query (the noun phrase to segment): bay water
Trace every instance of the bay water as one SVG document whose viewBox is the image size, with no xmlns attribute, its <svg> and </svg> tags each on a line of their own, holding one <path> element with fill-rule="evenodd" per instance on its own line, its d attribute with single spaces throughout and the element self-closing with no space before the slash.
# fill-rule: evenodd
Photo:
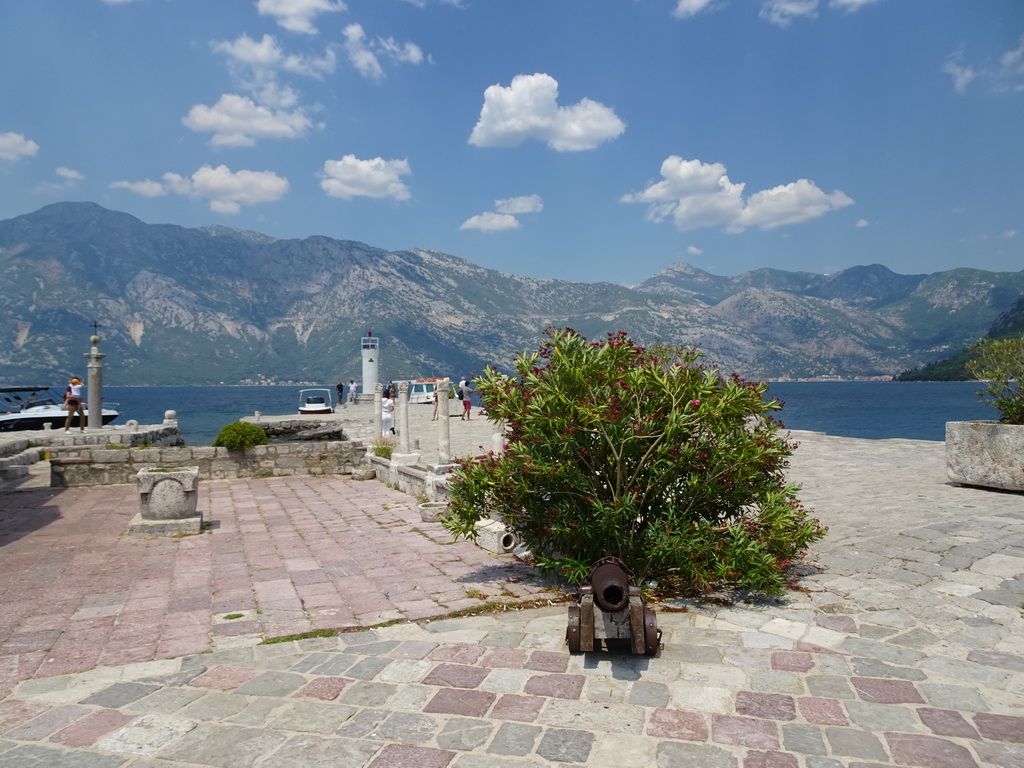
<svg viewBox="0 0 1024 768">
<path fill-rule="evenodd" d="M 832 435 L 874 439 L 899 438 L 944 441 L 946 421 L 994 419 L 999 416 L 991 406 L 981 403 L 976 393 L 980 386 L 977 382 L 854 382 L 779 382 L 770 384 L 769 395 L 784 401 L 784 407 L 776 415 L 788 429 L 818 431 Z M 299 386 L 218 386 L 158 387 L 104 387 L 104 399 L 108 404 L 116 402 L 121 415 L 116 423 L 122 424 L 131 418 L 141 424 L 161 424 L 166 410 L 176 410 L 182 432 L 188 446 L 210 445 L 223 425 L 259 411 L 269 415 L 297 414 Z"/>
</svg>

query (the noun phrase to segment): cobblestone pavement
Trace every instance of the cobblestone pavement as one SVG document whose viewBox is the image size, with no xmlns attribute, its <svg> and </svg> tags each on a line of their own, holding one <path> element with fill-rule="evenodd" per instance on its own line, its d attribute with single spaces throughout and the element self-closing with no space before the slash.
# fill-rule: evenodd
<svg viewBox="0 0 1024 768">
<path fill-rule="evenodd" d="M 65 603 L 61 619 L 16 626 L 22 645 L 4 643 L 0 665 L 13 690 L 0 704 L 0 767 L 306 766 L 507 768 L 530 765 L 690 768 L 1024 767 L 1024 495 L 950 486 L 945 480 L 942 443 L 856 440 L 803 433 L 790 475 L 804 486 L 800 496 L 832 529 L 811 555 L 800 589 L 778 603 L 721 605 L 680 601 L 658 607 L 665 648 L 653 659 L 606 651 L 570 656 L 563 644 L 566 610 L 559 606 L 456 619 L 421 620 L 319 638 L 256 645 L 261 633 L 277 631 L 256 610 L 282 610 L 281 625 L 317 609 L 276 591 L 299 588 L 341 550 L 355 562 L 378 550 L 330 531 L 329 520 L 356 514 L 330 511 L 346 500 L 381 518 L 396 557 L 430 524 L 413 524 L 409 498 L 372 484 L 327 477 L 204 484 L 214 520 L 230 507 L 246 512 L 207 535 L 166 542 L 118 541 L 106 517 L 132 514 L 96 500 L 74 539 L 59 529 L 91 493 L 113 495 L 113 489 L 67 491 L 35 509 L 45 520 L 10 526 L 12 503 L 3 500 L 4 534 L 0 555 L 2 623 L 9 624 L 28 603 Z M 67 634 L 100 637 L 200 622 L 209 615 L 207 648 L 170 651 L 157 644 L 130 664 L 95 658 L 75 672 L 52 675 L 46 670 Z M 131 581 L 121 576 L 131 548 L 153 549 L 152 576 L 134 569 Z M 111 579 L 60 598 L 95 568 Z M 221 575 L 233 591 L 208 595 L 208 571 Z M 124 611 L 138 590 L 151 602 L 134 617 Z M 263 541 L 267 567 L 249 553 L 248 537 Z M 524 583 L 498 579 L 474 582 L 481 591 Z M 210 607 L 172 610 L 196 592 Z M 220 635 L 218 626 L 244 621 L 246 632 Z M 251 601 L 236 620 L 222 614 L 244 598 Z M 41 556 L 32 560 L 19 545 L 37 539 Z M 189 557 L 161 562 L 157 557 L 188 546 Z M 288 554 L 302 536 L 314 554 Z M 277 518 L 291 518 L 298 533 L 286 535 Z M 203 542 L 233 537 L 234 551 Z M 486 555 L 471 570 L 506 562 Z M 339 584 L 348 576 L 332 573 L 318 585 Z M 410 572 L 404 582 L 422 584 L 421 575 Z"/>
</svg>

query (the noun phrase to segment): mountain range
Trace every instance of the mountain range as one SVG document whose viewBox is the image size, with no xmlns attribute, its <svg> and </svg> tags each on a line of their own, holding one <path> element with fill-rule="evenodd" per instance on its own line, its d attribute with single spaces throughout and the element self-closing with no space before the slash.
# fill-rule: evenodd
<svg viewBox="0 0 1024 768">
<path fill-rule="evenodd" d="M 750 378 L 889 376 L 945 356 L 984 335 L 1004 312 L 1024 295 L 1024 272 L 994 272 L 964 268 L 924 275 L 900 275 L 881 265 L 859 266 L 828 275 L 763 268 L 734 276 L 717 276 L 678 261 L 636 286 L 532 278 L 479 267 L 467 260 L 428 249 L 389 251 L 361 243 L 318 236 L 288 240 L 220 226 L 194 228 L 152 223 L 90 203 L 63 202 L 0 223 L 0 278 L 5 299 L 0 314 L 0 385 L 49 384 L 83 370 L 94 323 L 98 323 L 106 384 L 208 384 L 250 382 L 331 382 L 361 376 L 359 339 L 369 331 L 381 339 L 381 379 L 473 374 L 488 364 L 507 370 L 517 351 L 536 349 L 547 326 L 571 327 L 591 338 L 624 329 L 641 344 L 699 344 L 712 364 Z"/>
</svg>

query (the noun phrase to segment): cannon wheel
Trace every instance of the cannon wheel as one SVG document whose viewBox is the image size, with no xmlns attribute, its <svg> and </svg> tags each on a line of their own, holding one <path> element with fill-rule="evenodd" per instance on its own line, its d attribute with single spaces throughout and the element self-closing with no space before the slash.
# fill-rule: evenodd
<svg viewBox="0 0 1024 768">
<path fill-rule="evenodd" d="M 661 643 L 662 631 L 657 625 L 657 620 L 655 611 L 649 608 L 645 608 L 644 613 L 644 633 L 645 655 L 652 656 L 656 654 L 660 648 Z"/>
<path fill-rule="evenodd" d="M 566 639 L 570 653 L 578 653 L 581 649 L 581 614 L 579 605 L 570 605 L 568 608 L 568 623 L 566 633 Z"/>
</svg>

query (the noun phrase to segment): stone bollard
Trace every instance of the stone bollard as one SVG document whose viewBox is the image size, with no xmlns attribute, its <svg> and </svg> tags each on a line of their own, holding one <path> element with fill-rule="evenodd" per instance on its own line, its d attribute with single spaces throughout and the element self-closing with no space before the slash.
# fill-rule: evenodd
<svg viewBox="0 0 1024 768">
<path fill-rule="evenodd" d="M 203 516 L 197 511 L 199 466 L 172 469 L 144 468 L 137 472 L 137 485 L 139 493 L 140 511 L 129 524 L 128 534 L 132 536 L 149 536 L 200 533 Z"/>
</svg>

